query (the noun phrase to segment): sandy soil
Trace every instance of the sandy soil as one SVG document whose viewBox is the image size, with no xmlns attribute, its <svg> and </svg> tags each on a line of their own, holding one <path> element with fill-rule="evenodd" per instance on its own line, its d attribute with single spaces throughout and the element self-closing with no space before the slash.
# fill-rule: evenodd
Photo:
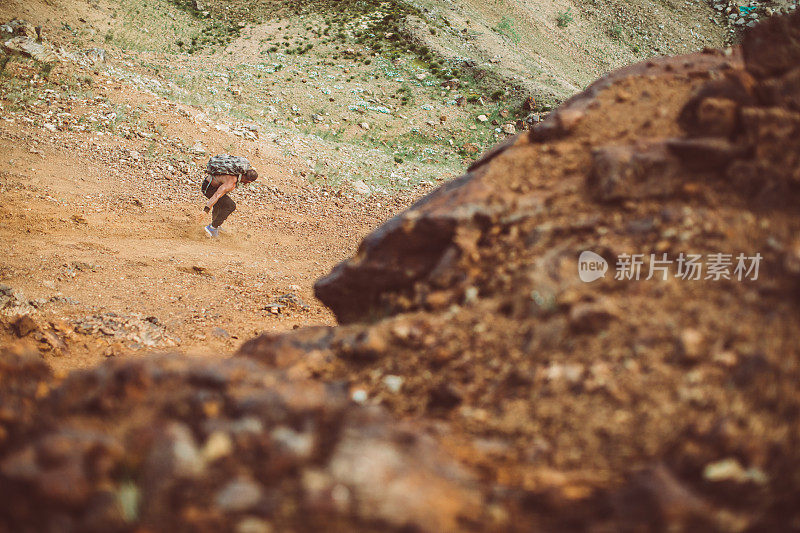
<svg viewBox="0 0 800 533">
<path fill-rule="evenodd" d="M 169 170 L 164 159 L 145 155 L 149 143 L 116 135 L 81 135 L 68 131 L 53 132 L 7 116 L 0 124 L 0 173 L 3 197 L 0 236 L 6 251 L 1 272 L 2 281 L 31 299 L 56 300 L 42 305 L 37 314 L 40 320 L 63 319 L 70 321 L 110 312 L 125 316 L 155 317 L 172 340 L 156 347 L 201 354 L 229 352 L 243 340 L 259 332 L 334 322 L 332 315 L 312 297 L 311 283 L 354 251 L 356 244 L 370 228 L 403 206 L 412 198 L 367 198 L 312 186 L 293 169 L 297 163 L 285 159 L 272 141 L 244 141 L 233 135 L 213 130 L 202 133 L 199 125 L 168 103 L 99 78 L 95 96 L 121 102 L 133 100 L 151 105 L 147 120 L 164 125 L 167 138 L 202 139 L 210 153 L 227 150 L 247 156 L 262 175 L 252 187 L 231 193 L 239 207 L 223 227 L 220 239 L 211 241 L 201 229 L 211 220 L 201 210 L 205 200 L 198 190 L 207 156 L 198 156 Z M 61 369 L 88 366 L 110 354 L 118 355 L 142 346 L 110 337 L 94 339 L 78 335 L 65 355 L 52 358 L 53 367 Z M 31 105 L 24 116 L 39 117 L 58 107 L 73 118 L 94 112 L 86 103 L 58 99 Z M 285 294 L 294 294 L 298 303 L 273 314 L 266 306 Z"/>
</svg>

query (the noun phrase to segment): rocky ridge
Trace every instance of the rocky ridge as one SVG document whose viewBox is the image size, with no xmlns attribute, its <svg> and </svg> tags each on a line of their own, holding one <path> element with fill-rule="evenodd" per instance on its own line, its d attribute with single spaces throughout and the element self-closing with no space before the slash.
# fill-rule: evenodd
<svg viewBox="0 0 800 533">
<path fill-rule="evenodd" d="M 456 435 L 447 439 L 453 450 L 497 484 L 522 489 L 521 509 L 558 494 L 556 508 L 571 500 L 598 504 L 592 513 L 619 512 L 612 487 L 627 486 L 659 507 L 655 521 L 686 529 L 697 520 L 724 530 L 790 523 L 795 455 L 798 359 L 791 332 L 796 316 L 798 247 L 794 211 L 798 192 L 796 135 L 800 126 L 796 97 L 798 15 L 774 19 L 748 32 L 741 49 L 654 60 L 614 72 L 564 104 L 547 120 L 485 155 L 466 175 L 437 190 L 365 238 L 356 255 L 316 283 L 316 294 L 347 325 L 255 339 L 240 353 L 312 377 L 347 380 L 360 401 L 383 404 L 402 416 L 441 418 L 451 423 Z M 578 278 L 578 256 L 589 249 L 611 262 L 606 278 L 589 285 Z M 689 253 L 704 258 L 706 270 L 694 278 L 681 271 Z M 673 510 L 665 484 L 687 496 Z M 623 264 L 637 253 L 642 261 L 635 277 Z M 753 265 L 736 262 L 757 257 L 761 271 L 753 281 Z M 581 520 L 578 511 L 555 528 Z M 594 513 L 582 527 L 599 519 Z"/>
</svg>

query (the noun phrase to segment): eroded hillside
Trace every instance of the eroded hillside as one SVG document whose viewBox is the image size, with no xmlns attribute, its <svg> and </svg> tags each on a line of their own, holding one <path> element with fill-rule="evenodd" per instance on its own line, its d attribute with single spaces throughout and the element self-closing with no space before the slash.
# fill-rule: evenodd
<svg viewBox="0 0 800 533">
<path fill-rule="evenodd" d="M 355 254 L 316 283 L 315 292 L 343 324 L 256 337 L 229 360 L 165 356 L 119 358 L 66 377 L 21 345 L 3 350 L 1 364 L 0 486 L 9 497 L 0 502 L 5 528 L 124 531 L 140 528 L 245 531 L 302 530 L 549 531 L 621 530 L 728 531 L 790 530 L 797 522 L 800 357 L 795 340 L 800 249 L 795 205 L 800 194 L 799 15 L 775 18 L 747 33 L 742 47 L 648 61 L 613 72 L 570 100 L 530 131 L 507 140 L 473 164 L 465 175 L 438 188 L 364 238 Z M 595 268 L 581 268 L 587 250 Z"/>
</svg>

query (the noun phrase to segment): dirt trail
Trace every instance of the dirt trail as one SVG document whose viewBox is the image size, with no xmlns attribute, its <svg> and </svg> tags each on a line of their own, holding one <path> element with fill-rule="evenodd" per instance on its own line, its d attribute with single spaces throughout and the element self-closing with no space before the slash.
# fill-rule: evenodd
<svg viewBox="0 0 800 533">
<path fill-rule="evenodd" d="M 171 349 L 202 355 L 229 353 L 243 340 L 262 331 L 278 331 L 308 324 L 334 324 L 332 315 L 312 297 L 312 282 L 353 251 L 367 231 L 405 203 L 400 198 L 392 202 L 343 195 L 311 186 L 300 175 L 286 172 L 296 164 L 284 158 L 268 141 L 244 141 L 230 134 L 213 130 L 202 132 L 195 122 L 176 111 L 169 114 L 170 104 L 144 95 L 131 95 L 129 89 L 117 85 L 104 92 L 111 101 L 138 96 L 159 110 L 152 113 L 152 119 L 167 125 L 166 137 L 201 138 L 210 153 L 227 149 L 248 156 L 263 176 L 251 188 L 231 193 L 239 207 L 222 228 L 221 238 L 212 242 L 201 229 L 208 221 L 201 211 L 204 200 L 198 189 L 207 156 L 196 156 L 186 174 L 177 167 L 164 171 L 158 158 L 148 160 L 141 142 L 108 135 L 93 138 L 21 125 L 13 119 L 0 121 L 0 172 L 3 200 L 0 210 L 0 238 L 6 251 L 0 281 L 22 292 L 29 299 L 42 301 L 36 320 L 65 320 L 73 326 L 83 318 L 111 312 L 123 316 L 145 316 L 165 331 L 165 341 L 149 346 L 112 336 L 67 334 L 70 339 L 66 353 L 49 361 L 54 368 L 63 370 L 88 366 L 109 355 L 122 355 L 138 348 Z M 269 309 L 271 303 L 281 305 L 277 314 Z M 13 336 L 12 328 L 6 328 L 6 340 Z M 288 303 L 279 298 L 289 294 Z"/>
</svg>

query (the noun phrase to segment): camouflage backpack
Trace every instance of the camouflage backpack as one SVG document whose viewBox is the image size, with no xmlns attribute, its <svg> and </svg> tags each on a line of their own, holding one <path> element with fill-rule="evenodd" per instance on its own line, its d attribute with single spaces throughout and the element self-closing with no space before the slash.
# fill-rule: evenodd
<svg viewBox="0 0 800 533">
<path fill-rule="evenodd" d="M 252 168 L 249 162 L 246 158 L 238 156 L 233 156 L 226 154 L 212 156 L 207 165 L 207 172 L 212 175 L 220 175 L 224 174 L 235 175 L 241 175 Z"/>
</svg>

